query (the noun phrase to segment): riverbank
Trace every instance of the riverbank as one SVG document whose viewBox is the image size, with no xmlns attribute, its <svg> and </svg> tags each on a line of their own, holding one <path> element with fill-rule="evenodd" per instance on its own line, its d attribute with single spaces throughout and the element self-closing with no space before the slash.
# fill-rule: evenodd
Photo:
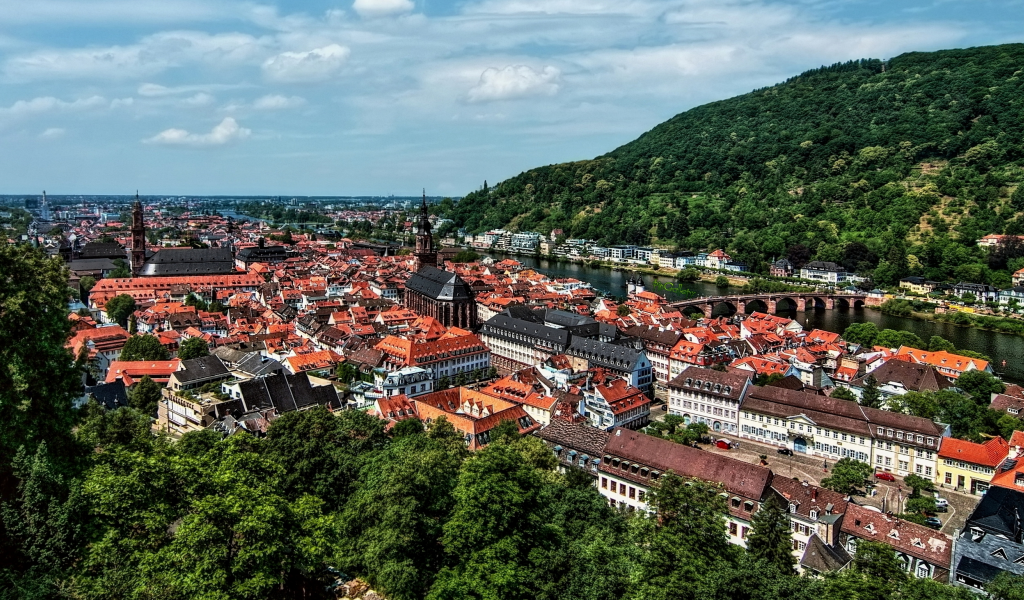
<svg viewBox="0 0 1024 600">
<path fill-rule="evenodd" d="M 984 330 L 1009 335 L 1024 336 L 1024 319 L 989 315 L 983 315 L 954 311 L 940 314 L 925 312 L 912 311 L 909 316 L 898 315 L 887 315 L 899 318 L 909 318 L 943 324 L 962 328 Z M 885 314 L 879 307 L 869 307 Z"/>
</svg>

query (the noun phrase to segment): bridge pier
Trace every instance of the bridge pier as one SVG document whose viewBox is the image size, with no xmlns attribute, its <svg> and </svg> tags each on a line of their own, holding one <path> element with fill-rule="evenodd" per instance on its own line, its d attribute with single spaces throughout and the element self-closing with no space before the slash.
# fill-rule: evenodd
<svg viewBox="0 0 1024 600">
<path fill-rule="evenodd" d="M 806 298 L 802 297 L 796 297 L 796 310 L 802 312 L 806 310 Z"/>
<path fill-rule="evenodd" d="M 777 301 L 773 299 L 766 300 L 766 303 L 769 314 L 775 314 L 777 311 Z"/>
<path fill-rule="evenodd" d="M 834 307 L 834 303 L 835 301 L 833 297 L 826 297 L 825 300 L 825 308 L 830 310 L 835 308 Z"/>
<path fill-rule="evenodd" d="M 703 305 L 702 304 L 701 308 L 704 314 L 705 318 L 711 319 L 714 307 L 712 303 L 707 303 Z"/>
<path fill-rule="evenodd" d="M 736 310 L 736 315 L 746 315 L 746 302 L 741 298 L 735 302 Z"/>
</svg>

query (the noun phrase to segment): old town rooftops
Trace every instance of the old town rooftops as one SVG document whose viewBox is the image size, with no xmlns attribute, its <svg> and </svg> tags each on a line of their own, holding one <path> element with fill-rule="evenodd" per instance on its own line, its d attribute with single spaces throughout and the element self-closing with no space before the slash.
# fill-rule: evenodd
<svg viewBox="0 0 1024 600">
<path fill-rule="evenodd" d="M 663 475 L 670 471 L 681 477 L 698 479 L 722 484 L 727 492 L 752 500 L 760 500 L 767 492 L 772 480 L 772 473 L 769 469 L 710 452 L 694 448 L 626 429 L 616 428 L 609 437 L 600 469 L 614 475 L 630 478 L 641 475 L 644 470 L 651 470 Z M 636 473 L 632 472 L 632 466 L 640 466 Z"/>
</svg>

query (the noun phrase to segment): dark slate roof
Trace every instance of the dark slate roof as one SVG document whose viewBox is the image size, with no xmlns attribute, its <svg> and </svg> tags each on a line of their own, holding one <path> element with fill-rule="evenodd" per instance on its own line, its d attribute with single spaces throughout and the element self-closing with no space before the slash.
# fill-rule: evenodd
<svg viewBox="0 0 1024 600">
<path fill-rule="evenodd" d="M 973 580 L 985 583 L 989 582 L 996 578 L 1003 571 L 997 567 L 972 558 L 968 556 L 962 556 L 957 566 L 955 571 L 958 575 L 962 574 Z"/>
<path fill-rule="evenodd" d="M 564 348 L 569 343 L 570 333 L 566 330 L 549 327 L 542 324 L 514 318 L 503 313 L 494 316 L 482 325 L 480 333 L 486 335 L 505 339 L 519 343 L 529 343 L 519 339 L 515 336 L 522 335 L 531 339 Z"/>
<path fill-rule="evenodd" d="M 405 285 L 407 291 L 411 290 L 429 298 L 437 300 L 469 300 L 473 299 L 471 287 L 457 274 L 441 270 L 428 265 L 423 267 L 409 278 Z"/>
<path fill-rule="evenodd" d="M 119 407 L 124 406 L 128 406 L 128 400 L 126 390 L 123 381 L 118 378 L 115 382 L 107 383 L 100 383 L 94 386 L 86 386 L 84 390 L 85 394 L 93 397 L 108 410 L 114 410 Z"/>
<path fill-rule="evenodd" d="M 834 548 L 826 544 L 815 532 L 808 541 L 805 551 L 800 560 L 801 566 L 819 573 L 826 573 L 840 570 L 852 560 L 848 553 L 840 545 Z"/>
<path fill-rule="evenodd" d="M 288 374 L 280 373 L 239 382 L 239 387 L 246 410 L 275 408 L 280 413 L 303 409 L 316 405 L 336 405 L 339 397 L 332 386 L 312 386 L 306 373 Z"/>
<path fill-rule="evenodd" d="M 567 349 L 565 354 L 587 359 L 594 366 L 599 366 L 614 369 L 624 369 L 631 370 L 639 359 L 642 351 L 629 347 L 581 337 L 573 337 Z"/>
<path fill-rule="evenodd" d="M 141 276 L 182 276 L 228 274 L 235 273 L 233 253 L 230 248 L 204 248 L 200 249 L 184 248 L 171 248 L 158 251 L 144 265 L 141 272 Z"/>
<path fill-rule="evenodd" d="M 1016 518 L 1024 518 L 1024 494 L 1015 490 L 992 485 L 987 491 L 967 521 L 966 527 L 977 526 L 989 532 L 1004 536 L 1012 540 L 1017 539 L 1016 530 L 1018 526 L 1016 522 Z"/>
<path fill-rule="evenodd" d="M 114 270 L 116 267 L 112 259 L 104 257 L 102 258 L 93 258 L 73 260 L 68 265 L 69 271 L 91 271 Z"/>
<path fill-rule="evenodd" d="M 576 327 L 598 323 L 593 318 L 566 311 L 558 310 L 548 310 L 542 309 L 538 311 L 542 316 L 543 322 L 551 326 L 570 327 Z"/>
<path fill-rule="evenodd" d="M 279 262 L 288 258 L 288 252 L 286 248 L 282 246 L 266 246 L 262 247 L 251 247 L 240 250 L 236 257 L 246 263 L 253 262 Z"/>
<path fill-rule="evenodd" d="M 230 377 L 230 373 L 219 356 L 215 354 L 211 354 L 206 356 L 182 361 L 180 369 L 174 373 L 175 379 L 181 383 L 186 383 Z"/>
<path fill-rule="evenodd" d="M 827 261 L 811 261 L 805 265 L 804 269 L 834 272 L 845 272 L 845 269 L 833 262 Z"/>
<path fill-rule="evenodd" d="M 257 352 L 250 353 L 246 353 L 244 357 L 239 360 L 235 366 L 236 370 L 246 373 L 255 377 L 281 371 L 285 368 L 278 360 L 268 358 Z"/>
<path fill-rule="evenodd" d="M 114 259 L 119 258 L 126 259 L 128 258 L 126 250 L 119 244 L 115 242 L 108 243 L 92 242 L 88 242 L 81 250 L 80 255 L 81 259 L 106 258 Z"/>
</svg>

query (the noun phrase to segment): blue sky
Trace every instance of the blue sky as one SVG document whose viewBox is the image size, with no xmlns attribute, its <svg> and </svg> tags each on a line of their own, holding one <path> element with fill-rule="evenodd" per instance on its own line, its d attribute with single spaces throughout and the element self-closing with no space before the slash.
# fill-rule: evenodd
<svg viewBox="0 0 1024 600">
<path fill-rule="evenodd" d="M 273 4 L 214 0 L 0 0 L 0 193 L 91 193 L 327 195 L 378 194 L 412 195 L 425 187 L 431 195 L 459 195 L 540 165 L 595 157 L 629 140 L 685 109 L 775 83 L 808 68 L 861 57 L 887 58 L 903 52 L 1024 41 L 1024 0 L 859 0 L 811 0 L 784 2 L 749 0 L 309 0 Z"/>
</svg>

